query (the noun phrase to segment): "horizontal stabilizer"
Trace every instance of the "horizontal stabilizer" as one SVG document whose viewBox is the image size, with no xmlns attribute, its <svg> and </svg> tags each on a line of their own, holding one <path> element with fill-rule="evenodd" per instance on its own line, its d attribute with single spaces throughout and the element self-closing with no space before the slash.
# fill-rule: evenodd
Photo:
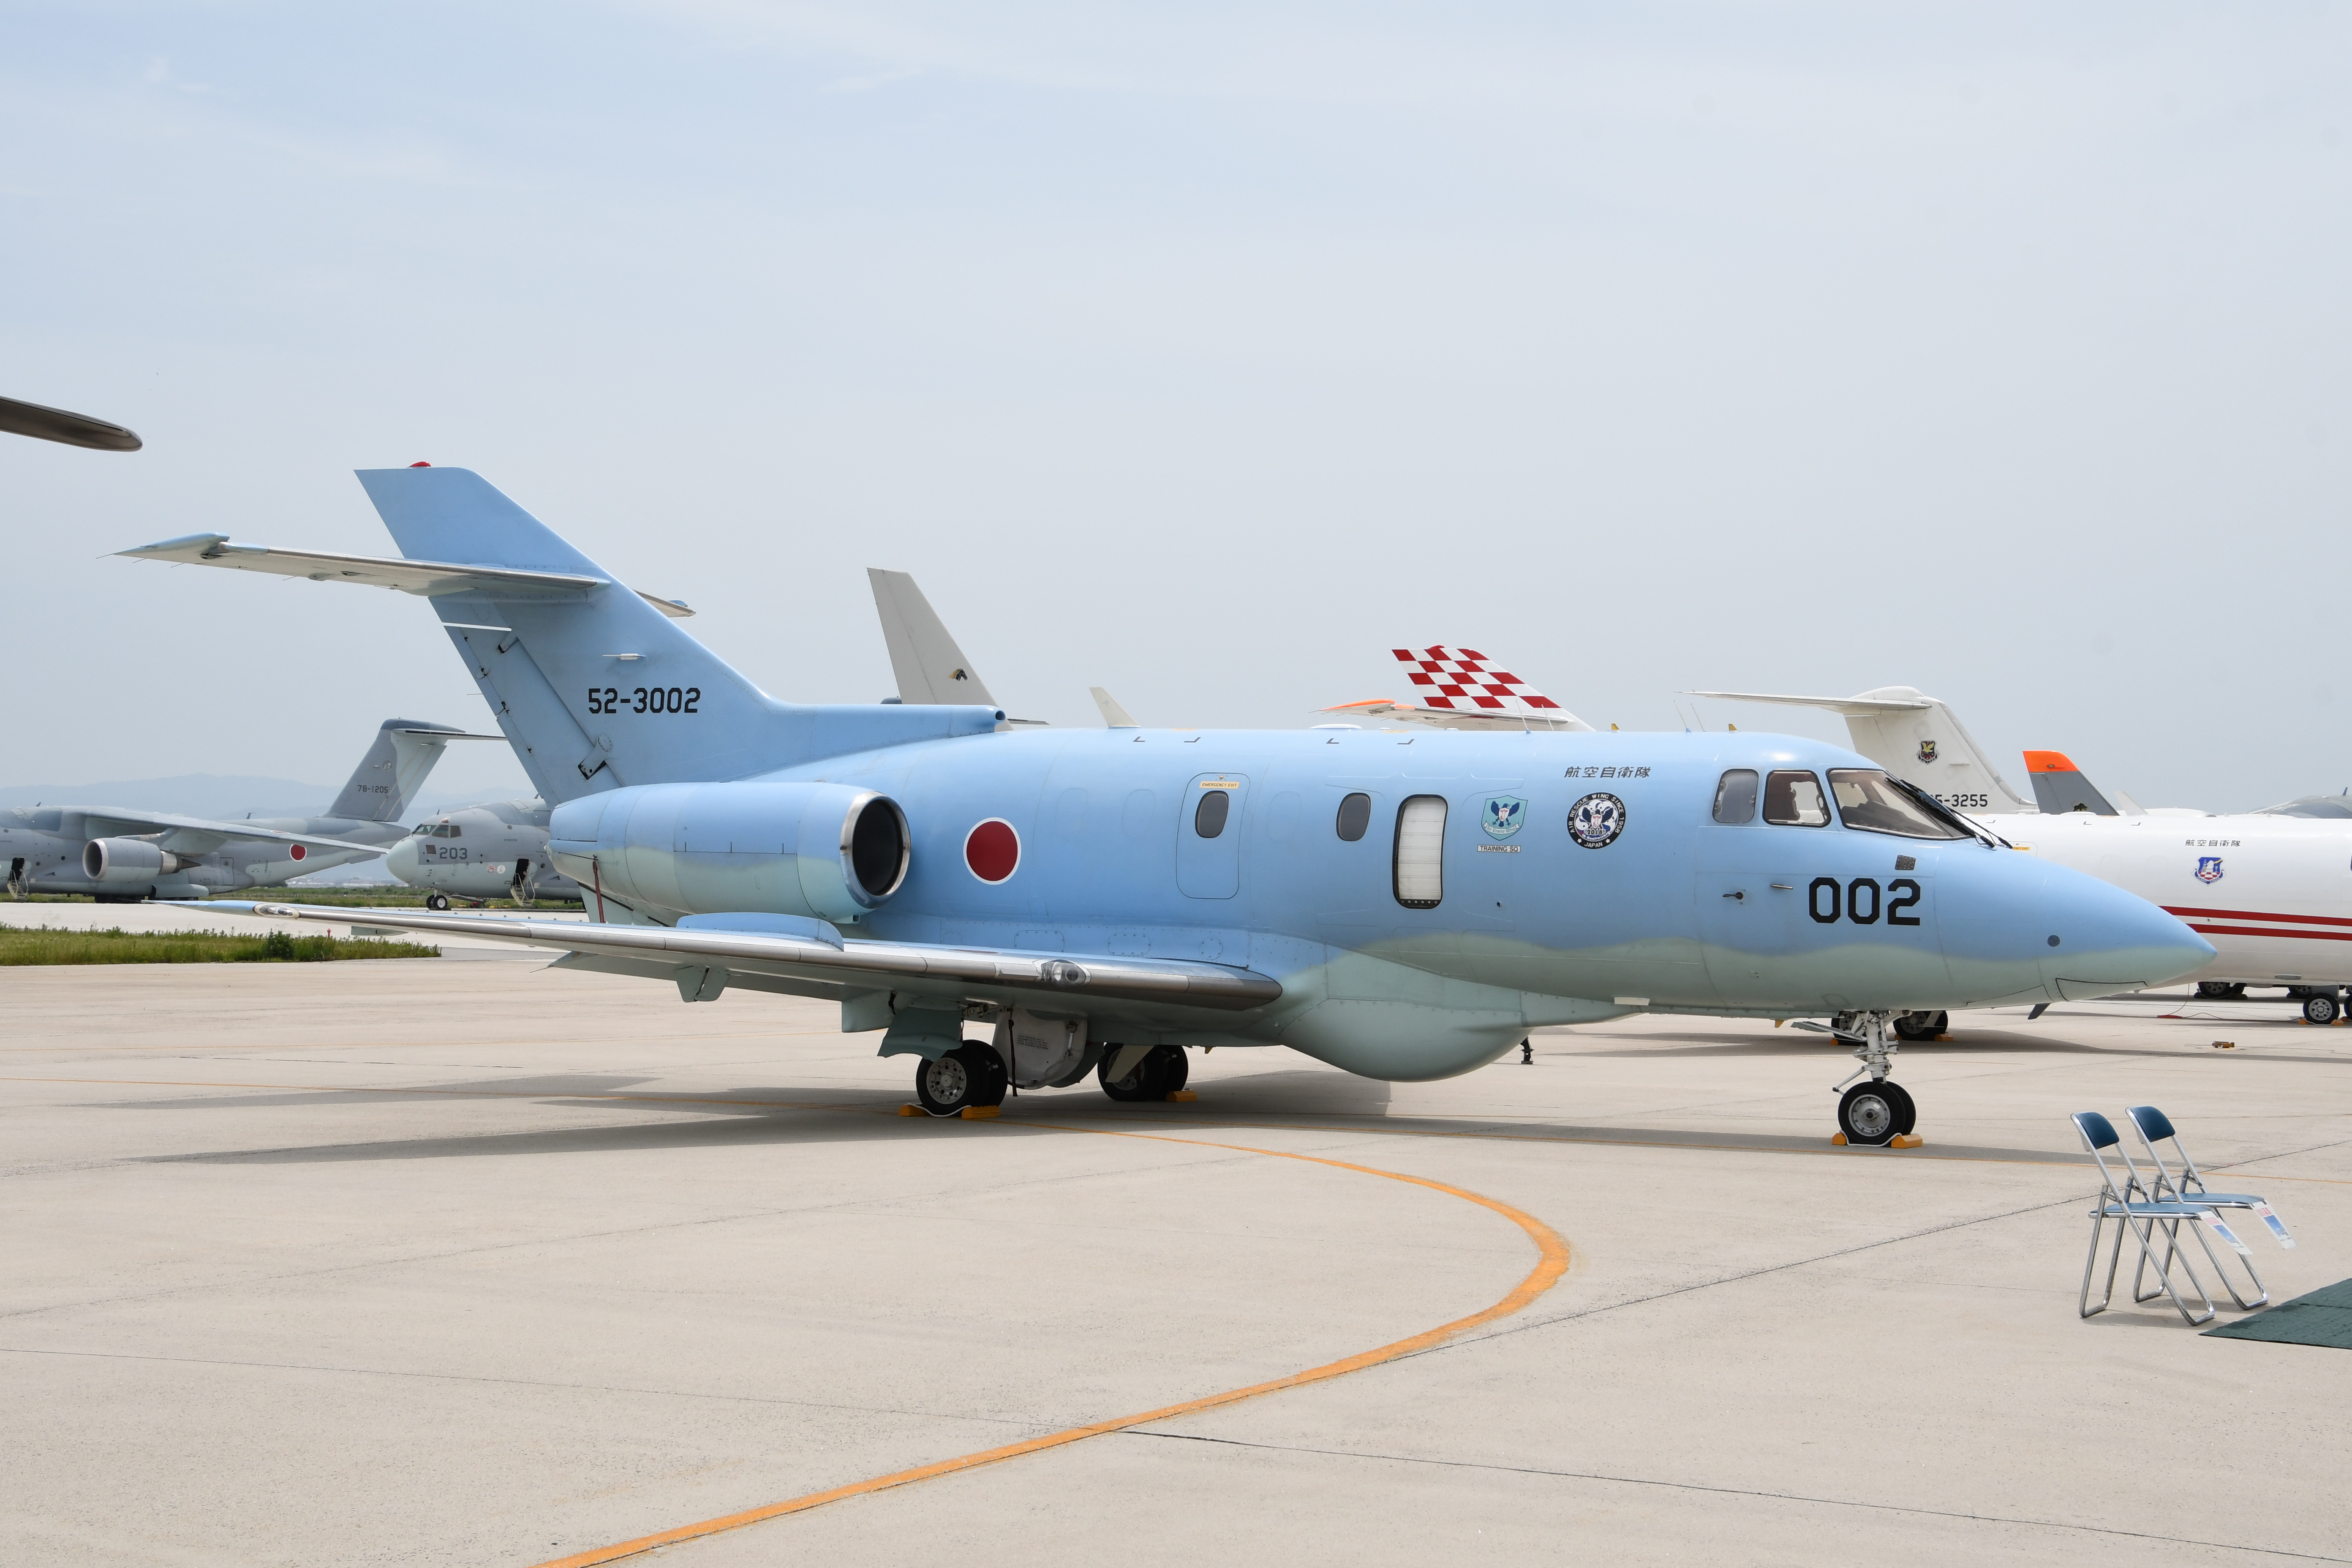
<svg viewBox="0 0 2352 1568">
<path fill-rule="evenodd" d="M 1284 994 L 1280 982 L 1253 971 L 1204 963 L 1105 955 L 1078 955 L 862 941 L 830 942 L 820 937 L 725 930 L 708 921 L 688 929 L 519 919 L 217 900 L 201 906 L 208 912 L 223 910 L 262 917 L 367 925 L 543 947 L 622 959 L 688 959 L 733 970 L 819 983 L 887 982 L 894 989 L 960 998 L 1000 991 L 1008 998 L 1050 994 L 1162 1003 L 1228 1011 L 1248 1010 L 1278 1001 Z"/>
<path fill-rule="evenodd" d="M 427 597 L 478 591 L 495 600 L 574 600 L 608 581 L 599 576 L 430 561 L 385 558 L 289 549 L 236 542 L 222 534 L 196 534 L 116 552 L 126 557 L 237 569 L 318 581 L 344 582 L 387 588 Z M 683 603 L 634 589 L 640 597 L 674 619 L 690 616 L 695 613 Z"/>
</svg>

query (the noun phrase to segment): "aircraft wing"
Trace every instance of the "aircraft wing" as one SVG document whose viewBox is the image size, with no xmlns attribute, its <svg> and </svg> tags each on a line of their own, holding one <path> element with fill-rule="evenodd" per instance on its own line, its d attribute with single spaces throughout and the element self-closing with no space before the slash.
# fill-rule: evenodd
<svg viewBox="0 0 2352 1568">
<path fill-rule="evenodd" d="M 608 579 L 579 574 L 286 549 L 236 542 L 224 534 L 194 534 L 117 552 L 124 557 L 237 569 L 318 581 L 339 581 L 383 587 L 427 597 L 477 591 L 509 599 L 572 599 L 606 584 Z M 695 613 L 683 603 L 632 589 L 668 617 L 686 618 Z"/>
<path fill-rule="evenodd" d="M 388 846 L 366 844 L 331 837 L 290 833 L 246 823 L 212 820 L 113 808 L 79 810 L 85 836 L 91 837 L 163 834 L 170 836 L 165 847 L 180 852 L 201 855 L 227 843 L 277 843 L 313 849 L 355 851 L 371 856 L 383 853 Z"/>
<path fill-rule="evenodd" d="M 213 900 L 200 906 L 207 912 L 226 910 L 269 918 L 331 921 L 562 949 L 592 957 L 708 966 L 803 981 L 813 980 L 961 997 L 978 989 L 1171 1004 L 1236 1012 L 1272 1004 L 1284 994 L 1280 982 L 1252 971 L 1206 963 L 865 941 L 725 930 L 708 926 L 671 928 L 281 904 Z"/>
<path fill-rule="evenodd" d="M 1838 698 L 1720 691 L 1690 691 L 1686 695 L 1722 700 L 1811 707 L 1830 710 L 1847 718 L 1864 717 L 1927 710 L 1934 706 L 1933 700 L 1923 698 L 1909 699 Z"/>
<path fill-rule="evenodd" d="M 125 427 L 91 416 L 0 396 L 0 430 L 58 443 L 100 450 L 136 451 L 143 445 L 137 435 Z"/>
</svg>

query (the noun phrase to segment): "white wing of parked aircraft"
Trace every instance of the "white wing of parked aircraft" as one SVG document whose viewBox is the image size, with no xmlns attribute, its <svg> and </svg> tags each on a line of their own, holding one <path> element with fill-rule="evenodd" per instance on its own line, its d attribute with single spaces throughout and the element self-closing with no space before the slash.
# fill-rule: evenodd
<svg viewBox="0 0 2352 1568">
<path fill-rule="evenodd" d="M 1422 649 L 1392 648 L 1393 657 L 1406 668 L 1406 679 L 1415 689 L 1415 701 L 1379 699 L 1333 706 L 1320 711 L 1391 723 L 1413 724 L 1445 730 L 1535 730 L 1591 731 L 1593 728 L 1477 650 L 1434 645 Z"/>
<path fill-rule="evenodd" d="M 226 535 L 206 533 L 191 535 L 116 553 L 142 559 L 232 568 L 317 581 L 340 581 L 383 587 L 427 597 L 493 589 L 502 597 L 564 601 L 583 598 L 589 590 L 606 584 L 607 579 L 579 574 L 285 549 L 234 542 Z M 663 598 L 642 590 L 631 590 L 670 618 L 687 618 L 695 613 L 681 601 Z"/>
</svg>

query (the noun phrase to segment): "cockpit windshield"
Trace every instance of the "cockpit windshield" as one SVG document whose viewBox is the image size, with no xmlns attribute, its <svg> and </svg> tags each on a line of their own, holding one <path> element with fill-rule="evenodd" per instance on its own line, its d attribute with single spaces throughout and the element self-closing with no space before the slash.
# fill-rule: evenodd
<svg viewBox="0 0 2352 1568">
<path fill-rule="evenodd" d="M 1831 787 L 1843 824 L 1849 828 L 1924 839 L 1957 839 L 1972 836 L 1957 825 L 1929 814 L 1919 803 L 1898 788 L 1884 771 L 1874 769 L 1832 769 L 1829 773 Z"/>
</svg>

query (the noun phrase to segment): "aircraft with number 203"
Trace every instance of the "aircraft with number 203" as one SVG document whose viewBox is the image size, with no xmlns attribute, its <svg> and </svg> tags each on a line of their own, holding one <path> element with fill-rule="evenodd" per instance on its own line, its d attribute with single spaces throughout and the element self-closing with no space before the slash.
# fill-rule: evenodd
<svg viewBox="0 0 2352 1568">
<path fill-rule="evenodd" d="M 1649 1011 L 1781 1019 L 1825 1016 L 1869 1073 L 1840 1103 L 1848 1139 L 1882 1144 L 1909 1129 L 1916 1110 L 1888 1075 L 1897 1012 L 2072 998 L 2161 983 L 2200 967 L 2213 951 L 2178 921 L 2126 892 L 1999 844 L 1857 754 L 1807 740 L 1748 733 L 1073 731 L 1008 725 L 992 706 L 804 706 L 773 700 L 474 472 L 419 466 L 358 475 L 404 556 L 326 556 L 192 535 L 125 554 L 388 587 L 426 595 L 552 813 L 551 860 L 591 890 L 588 924 L 384 910 L 370 923 L 564 947 L 561 965 L 668 981 L 691 1003 L 738 987 L 839 1000 L 845 1032 L 879 1031 L 881 1055 L 912 1054 L 920 1101 L 938 1115 L 997 1103 L 1007 1087 L 1072 1086 L 1091 1070 L 1115 1100 L 1163 1099 L 1184 1082 L 1188 1047 L 1284 1046 L 1365 1077 L 1413 1081 L 1461 1074 L 1499 1058 L 1532 1029 Z M 243 905 L 296 918 L 350 921 L 352 910 Z"/>
</svg>

